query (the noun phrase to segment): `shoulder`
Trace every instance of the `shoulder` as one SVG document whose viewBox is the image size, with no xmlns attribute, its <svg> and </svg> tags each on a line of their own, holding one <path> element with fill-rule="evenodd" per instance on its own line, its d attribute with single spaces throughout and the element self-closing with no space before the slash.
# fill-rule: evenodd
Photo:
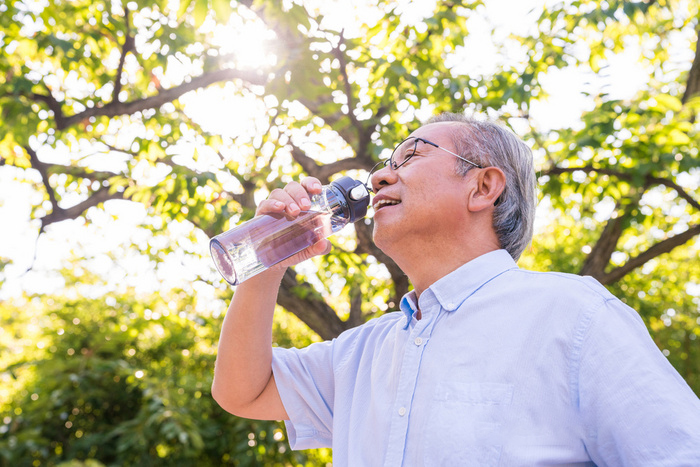
<svg viewBox="0 0 700 467">
<path fill-rule="evenodd" d="M 385 313 L 384 315 L 371 319 L 365 323 L 345 331 L 333 341 L 335 346 L 346 346 L 355 344 L 358 342 L 365 342 L 369 340 L 374 340 L 379 339 L 387 334 L 392 332 L 398 326 L 405 325 L 406 322 L 404 313 L 399 311 Z"/>
<path fill-rule="evenodd" d="M 577 301 L 590 300 L 597 302 L 619 301 L 609 290 L 593 277 L 559 272 L 541 272 L 515 268 L 508 271 L 502 275 L 502 280 L 516 287 L 531 289 L 533 293 L 540 294 L 560 299 L 573 298 Z"/>
<path fill-rule="evenodd" d="M 610 332 L 647 331 L 639 314 L 614 295 L 598 281 L 592 277 L 558 272 L 539 272 L 522 269 L 512 269 L 503 274 L 499 286 L 508 291 L 508 304 L 519 310 L 526 310 L 530 315 L 541 318 L 541 324 L 567 331 L 573 347 L 573 355 L 577 354 L 589 334 L 609 326 Z"/>
<path fill-rule="evenodd" d="M 377 352 L 379 347 L 394 341 L 396 330 L 404 327 L 406 323 L 403 312 L 398 311 L 387 313 L 379 317 L 371 319 L 365 323 L 345 331 L 331 341 L 334 366 L 337 370 L 348 366 L 353 367 L 359 359 L 367 358 Z"/>
</svg>

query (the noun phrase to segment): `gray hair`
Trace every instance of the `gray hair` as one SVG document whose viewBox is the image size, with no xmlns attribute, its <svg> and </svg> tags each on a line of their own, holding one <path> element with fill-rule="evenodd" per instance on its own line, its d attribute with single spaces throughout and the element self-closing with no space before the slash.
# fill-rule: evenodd
<svg viewBox="0 0 700 467">
<path fill-rule="evenodd" d="M 501 246 L 517 261 L 532 239 L 536 202 L 536 178 L 531 149 L 511 131 L 503 126 L 491 121 L 477 120 L 460 114 L 444 113 L 430 119 L 427 123 L 452 122 L 462 123 L 453 134 L 453 140 L 458 154 L 484 167 L 493 166 L 502 170 L 506 177 L 506 185 L 495 206 L 493 217 L 493 226 Z M 465 175 L 473 166 L 457 158 L 457 170 L 460 175 Z"/>
</svg>

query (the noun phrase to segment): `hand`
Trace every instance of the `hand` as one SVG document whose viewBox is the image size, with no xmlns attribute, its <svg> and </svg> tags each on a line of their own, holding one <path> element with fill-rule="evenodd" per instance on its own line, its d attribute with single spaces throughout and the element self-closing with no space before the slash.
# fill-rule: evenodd
<svg viewBox="0 0 700 467">
<path fill-rule="evenodd" d="M 316 178 L 310 177 L 301 181 L 301 183 L 295 182 L 291 182 L 282 189 L 276 189 L 271 192 L 268 198 L 260 203 L 256 211 L 256 215 L 271 214 L 282 214 L 291 219 L 295 218 L 302 212 L 311 208 L 310 196 L 322 193 L 322 185 Z M 313 245 L 276 265 L 274 269 L 285 268 L 299 263 L 314 256 L 328 254 L 331 249 L 331 243 L 326 239 L 322 239 Z"/>
</svg>

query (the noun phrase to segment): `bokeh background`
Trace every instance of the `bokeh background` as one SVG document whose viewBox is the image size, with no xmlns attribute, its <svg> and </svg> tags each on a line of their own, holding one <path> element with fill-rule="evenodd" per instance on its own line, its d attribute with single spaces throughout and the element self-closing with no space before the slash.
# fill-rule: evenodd
<svg viewBox="0 0 700 467">
<path fill-rule="evenodd" d="M 369 169 L 428 117 L 446 110 L 502 120 L 533 148 L 539 177 L 539 204 L 535 239 L 520 261 L 521 267 L 592 275 L 640 313 L 657 345 L 696 393 L 700 394 L 700 157 L 700 57 L 697 52 L 700 17 L 699 0 L 564 0 L 456 0 L 392 1 L 292 0 L 0 1 L 0 465 L 324 465 L 331 462 L 330 450 L 290 452 L 283 424 L 235 418 L 218 408 L 209 395 L 220 323 L 234 290 L 218 276 L 208 255 L 208 239 L 251 216 L 270 190 L 307 175 L 328 182 L 344 174 L 366 180 Z M 273 338 L 275 346 L 306 346 L 394 309 L 410 285 L 397 266 L 371 243 L 371 215 L 333 237 L 334 252 L 288 270 L 279 295 Z"/>
</svg>

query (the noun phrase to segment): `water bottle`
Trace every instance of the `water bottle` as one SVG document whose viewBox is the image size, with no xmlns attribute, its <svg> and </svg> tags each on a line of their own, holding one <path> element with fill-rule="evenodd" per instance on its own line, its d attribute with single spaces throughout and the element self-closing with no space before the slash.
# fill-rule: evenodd
<svg viewBox="0 0 700 467">
<path fill-rule="evenodd" d="M 364 217 L 369 203 L 369 192 L 364 184 L 349 177 L 342 177 L 328 185 L 324 186 L 321 193 L 311 197 L 311 207 L 294 218 L 279 213 L 259 215 L 210 240 L 210 251 L 216 267 L 225 280 L 232 285 L 237 285 L 246 280 L 338 231 L 346 225 Z"/>
</svg>

